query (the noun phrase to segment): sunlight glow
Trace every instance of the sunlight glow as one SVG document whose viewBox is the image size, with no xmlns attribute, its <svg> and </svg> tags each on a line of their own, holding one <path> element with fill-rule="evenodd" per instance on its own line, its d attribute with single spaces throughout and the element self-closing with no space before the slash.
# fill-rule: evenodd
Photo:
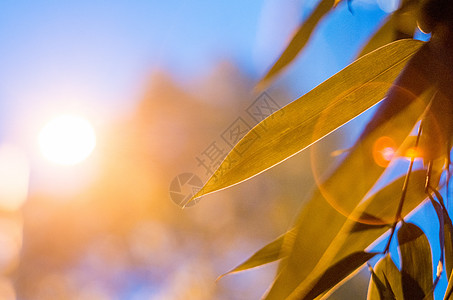
<svg viewBox="0 0 453 300">
<path fill-rule="evenodd" d="M 422 156 L 419 150 L 415 147 L 412 147 L 408 149 L 407 150 L 404 154 L 404 156 L 407 160 L 411 161 L 410 160 L 418 158 Z"/>
<path fill-rule="evenodd" d="M 415 147 L 411 147 L 407 149 L 401 154 L 397 154 L 397 148 L 394 142 L 391 138 L 384 136 L 377 139 L 373 146 L 373 157 L 376 163 L 377 164 L 382 167 L 387 167 L 387 166 L 396 154 L 400 157 L 404 158 L 409 161 L 417 159 L 422 157 L 422 153 L 419 149 Z"/>
<path fill-rule="evenodd" d="M 96 138 L 94 130 L 91 124 L 86 120 L 80 117 L 71 115 L 62 115 L 48 122 L 41 131 L 38 138 L 41 150 L 44 156 L 52 162 L 63 165 L 74 165 L 83 161 L 91 154 L 95 147 L 96 143 Z"/>
<path fill-rule="evenodd" d="M 29 174 L 29 167 L 27 159 L 24 153 L 18 148 L 9 144 L 4 144 L 0 146 L 0 209 L 10 211 L 14 211 L 20 208 L 21 206 L 26 200 L 28 192 Z"/>
<path fill-rule="evenodd" d="M 382 167 L 387 167 L 387 166 L 390 162 L 395 154 L 396 150 L 396 146 L 394 142 L 391 138 L 384 136 L 376 140 L 373 146 L 372 154 L 376 164 Z"/>
</svg>

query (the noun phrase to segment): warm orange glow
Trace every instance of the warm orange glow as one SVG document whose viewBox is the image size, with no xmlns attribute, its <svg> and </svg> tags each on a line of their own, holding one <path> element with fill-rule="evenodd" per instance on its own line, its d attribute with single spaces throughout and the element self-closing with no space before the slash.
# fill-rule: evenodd
<svg viewBox="0 0 453 300">
<path fill-rule="evenodd" d="M 407 149 L 405 153 L 404 152 L 404 157 L 408 160 L 417 159 L 415 158 L 421 157 L 421 154 L 419 150 L 415 147 L 410 147 L 412 148 Z"/>
<path fill-rule="evenodd" d="M 23 152 L 19 149 L 10 145 L 4 145 L 0 147 L 0 209 L 11 211 L 17 210 L 23 204 L 27 197 L 29 177 L 29 168 L 27 160 Z"/>
<path fill-rule="evenodd" d="M 376 140 L 373 146 L 372 153 L 374 160 L 376 164 L 382 167 L 387 167 L 390 162 L 395 154 L 396 150 L 396 146 L 394 142 L 390 137 L 384 136 Z"/>
<path fill-rule="evenodd" d="M 46 158 L 55 163 L 63 165 L 73 165 L 81 162 L 84 160 L 91 154 L 95 147 L 96 143 L 96 138 L 94 130 L 90 123 L 86 120 L 80 117 L 69 115 L 61 115 L 48 123 L 41 131 L 39 137 L 39 141 L 42 153 Z"/>
<path fill-rule="evenodd" d="M 14 289 L 13 283 L 8 279 L 5 277 L 1 277 L 0 280 L 0 299 L 9 300 L 16 300 L 16 293 Z"/>
<path fill-rule="evenodd" d="M 16 268 L 19 262 L 20 254 L 22 248 L 23 234 L 23 221 L 18 218 L 0 218 L 0 243 L 1 247 L 0 252 L 0 271 L 3 274 Z M 1 283 L 0 288 L 1 290 Z"/>
</svg>

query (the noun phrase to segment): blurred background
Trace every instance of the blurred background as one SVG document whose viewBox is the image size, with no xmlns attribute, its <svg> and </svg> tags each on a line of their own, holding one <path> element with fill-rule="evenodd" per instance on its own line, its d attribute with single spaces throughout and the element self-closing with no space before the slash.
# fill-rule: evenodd
<svg viewBox="0 0 453 300">
<path fill-rule="evenodd" d="M 399 3 L 390 1 L 360 0 L 344 1 L 321 23 L 306 50 L 264 94 L 253 91 L 254 85 L 281 53 L 297 26 L 317 3 L 313 0 L 193 1 L 86 1 L 5 1 L 0 4 L 0 299 L 90 299 L 257 299 L 266 291 L 274 276 L 276 264 L 228 276 L 216 282 L 216 278 L 239 264 L 255 251 L 287 230 L 314 183 L 309 161 L 314 157 L 323 169 L 333 160 L 330 153 L 347 145 L 360 130 L 363 119 L 357 119 L 323 141 L 315 154 L 305 151 L 273 169 L 241 185 L 206 197 L 192 207 L 181 210 L 183 199 L 206 180 L 237 139 L 258 122 L 257 109 L 265 115 L 297 98 L 351 62 L 367 38 Z M 333 294 L 332 299 L 360 299 L 366 296 L 367 276 L 366 271 Z"/>
</svg>

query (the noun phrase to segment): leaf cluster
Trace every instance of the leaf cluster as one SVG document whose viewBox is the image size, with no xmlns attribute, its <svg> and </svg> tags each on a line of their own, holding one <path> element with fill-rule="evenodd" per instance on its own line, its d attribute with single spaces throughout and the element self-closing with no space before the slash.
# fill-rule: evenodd
<svg viewBox="0 0 453 300">
<path fill-rule="evenodd" d="M 448 3 L 437 0 L 403 0 L 399 8 L 385 20 L 382 26 L 362 49 L 357 60 L 309 92 L 272 115 L 253 128 L 231 151 L 213 175 L 193 199 L 224 189 L 244 181 L 278 164 L 303 150 L 376 104 L 380 103 L 378 111 L 364 129 L 360 137 L 334 171 L 317 186 L 309 196 L 292 229 L 258 251 L 247 260 L 226 274 L 244 270 L 279 260 L 279 271 L 272 286 L 265 295 L 265 299 L 316 299 L 328 296 L 330 292 L 374 257 L 381 257 L 374 267 L 369 266 L 371 274 L 368 299 L 433 299 L 433 293 L 443 269 L 451 279 L 453 264 L 453 225 L 440 190 L 449 183 L 451 142 L 453 137 L 453 26 L 439 20 L 429 27 L 433 38 L 427 43 L 411 39 L 422 16 L 426 16 L 426 1 Z M 316 25 L 335 8 L 339 1 L 321 0 L 311 14 L 300 26 L 286 49 L 258 85 L 264 86 L 288 65 L 307 44 Z M 421 228 L 404 220 L 409 213 L 429 199 L 438 216 L 441 254 L 434 277 L 430 243 Z M 397 148 L 390 162 L 384 165 L 376 163 L 376 143 L 383 137 L 390 139 Z M 397 160 L 406 155 L 410 161 L 406 174 L 376 189 Z M 390 243 L 396 234 L 399 249 L 401 270 L 397 268 L 389 254 Z M 371 245 L 388 231 L 386 247 L 380 250 L 373 249 Z M 449 285 L 445 293 L 445 299 L 449 299 L 453 293 L 453 281 L 449 279 Z M 416 169 L 413 162 L 417 159 L 423 160 L 423 166 Z M 341 204 L 341 210 L 331 205 L 332 201 Z M 407 155 L 409 149 L 416 149 L 416 155 Z"/>
</svg>

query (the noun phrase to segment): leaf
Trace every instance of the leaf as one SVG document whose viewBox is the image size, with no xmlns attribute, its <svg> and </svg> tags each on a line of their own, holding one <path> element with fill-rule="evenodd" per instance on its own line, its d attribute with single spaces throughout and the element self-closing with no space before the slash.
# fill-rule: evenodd
<svg viewBox="0 0 453 300">
<path fill-rule="evenodd" d="M 314 284 L 314 279 L 326 270 L 331 265 L 352 253 L 363 250 L 367 247 L 380 236 L 387 231 L 388 227 L 384 227 L 378 224 L 377 225 L 357 223 L 354 219 L 354 215 L 360 216 L 365 211 L 369 211 L 374 214 L 379 214 L 382 207 L 382 216 L 389 216 L 391 211 L 394 217 L 397 208 L 401 190 L 405 175 L 394 181 L 360 204 L 338 233 L 320 259 L 318 263 L 304 281 L 300 283 L 296 290 L 292 295 L 292 298 L 297 299 L 303 298 L 305 294 Z M 402 217 L 406 215 L 421 203 L 426 197 L 424 186 L 425 178 L 425 172 L 422 170 L 413 172 L 407 189 L 406 200 L 402 214 Z M 297 268 L 291 268 L 280 275 L 283 284 L 284 280 L 301 274 Z M 366 230 L 358 231 L 354 229 L 358 226 L 368 227 Z M 328 226 L 323 229 L 323 236 L 325 231 L 331 230 Z M 437 180 L 441 177 L 438 172 L 435 176 Z M 298 249 L 302 251 L 304 256 L 306 253 L 306 249 Z M 293 265 L 295 261 L 291 261 L 287 267 Z M 307 261 L 303 261 L 306 263 L 302 266 L 306 268 Z M 273 298 L 268 299 L 278 299 L 277 297 Z"/>
<path fill-rule="evenodd" d="M 398 231 L 398 240 L 402 266 L 401 272 L 402 274 L 402 282 L 404 298 L 416 300 L 433 299 L 432 289 L 433 285 L 432 270 L 432 258 L 430 245 L 428 239 L 420 228 L 414 224 L 403 222 L 401 227 Z"/>
<path fill-rule="evenodd" d="M 434 193 L 438 199 L 441 204 L 439 204 L 431 199 L 431 200 L 438 216 L 439 220 L 443 225 L 439 230 L 443 232 L 443 236 L 440 236 L 439 240 L 443 243 L 444 247 L 445 263 L 445 267 L 447 278 L 451 278 L 450 277 L 452 273 L 453 263 L 453 225 L 451 219 L 445 206 L 443 198 L 439 191 L 431 186 L 429 187 Z M 442 217 L 440 217 L 440 211 L 442 211 Z"/>
<path fill-rule="evenodd" d="M 444 300 L 449 300 L 453 299 L 453 275 L 450 275 L 448 281 L 448 283 L 446 291 L 444 298 Z"/>
<path fill-rule="evenodd" d="M 445 247 L 445 257 L 446 273 L 448 278 L 450 278 L 452 272 L 453 264 L 453 225 L 447 210 L 444 205 L 444 201 L 442 196 L 437 189 L 431 188 L 431 189 L 435 194 L 439 201 L 440 201 L 441 205 L 437 204 L 433 204 L 437 214 L 439 215 L 439 207 L 440 205 L 442 210 L 443 216 L 443 229 L 444 235 L 443 239 Z M 440 221 L 440 216 L 439 219 Z"/>
<path fill-rule="evenodd" d="M 266 74 L 260 81 L 257 85 L 260 89 L 264 88 L 270 80 L 274 77 L 286 67 L 289 63 L 295 59 L 298 54 L 305 46 L 309 40 L 314 29 L 321 19 L 333 8 L 334 4 L 334 0 L 321 0 L 313 11 L 310 15 L 299 27 L 297 31 L 284 51 L 280 56 L 276 62 Z"/>
<path fill-rule="evenodd" d="M 423 128 L 422 133 L 420 139 L 419 147 L 424 160 L 425 165 L 431 160 L 437 158 L 446 156 L 445 145 L 447 144 L 447 140 L 446 131 L 441 128 L 441 124 L 439 122 L 439 113 L 437 113 L 439 104 L 436 97 L 433 101 L 433 104 L 426 115 L 423 120 Z"/>
<path fill-rule="evenodd" d="M 302 97 L 279 110 L 252 129 L 233 149 L 205 185 L 191 200 L 216 191 L 232 186 L 250 178 L 270 168 L 301 151 L 337 128 L 363 112 L 380 101 L 409 58 L 417 51 L 423 43 L 415 40 L 402 40 L 383 47 L 363 57 L 350 65 Z M 324 120 L 329 113 L 329 121 Z"/>
<path fill-rule="evenodd" d="M 299 299 L 309 300 L 314 299 L 321 294 L 335 286 L 336 284 L 344 279 L 357 269 L 359 268 L 378 253 L 370 253 L 362 251 L 358 251 L 360 252 L 355 252 L 347 256 L 331 266 L 317 279 L 317 282 L 310 291 L 305 297 Z"/>
<path fill-rule="evenodd" d="M 375 266 L 374 271 L 370 280 L 367 299 L 370 300 L 378 299 L 385 300 L 390 299 L 403 300 L 403 292 L 401 284 L 401 274 L 400 272 L 394 263 L 391 257 L 388 254 L 380 260 L 378 262 Z"/>
<path fill-rule="evenodd" d="M 387 184 L 387 185 L 374 194 L 369 196 L 366 200 L 359 204 L 355 212 L 351 213 L 350 220 L 360 220 L 351 229 L 352 233 L 356 232 L 358 224 L 367 225 L 362 222 L 372 222 L 368 225 L 373 227 L 393 224 L 404 181 L 406 176 L 404 175 Z M 412 172 L 407 191 L 405 204 L 403 207 L 403 215 L 407 214 L 423 201 L 426 197 L 424 184 L 426 179 L 426 170 L 417 170 Z M 355 216 L 358 212 L 362 212 L 360 216 Z M 374 216 L 371 218 L 367 217 L 369 216 Z M 373 220 L 380 220 L 377 222 Z"/>
<path fill-rule="evenodd" d="M 222 275 L 216 280 L 218 280 L 224 276 L 237 272 L 243 271 L 249 269 L 269 263 L 280 259 L 286 256 L 282 248 L 285 239 L 294 238 L 294 230 L 291 230 L 282 235 L 272 242 L 268 244 L 256 252 L 251 257 L 241 264 L 233 269 Z"/>
<path fill-rule="evenodd" d="M 451 276 L 453 267 L 453 225 L 447 211 L 444 210 L 444 222 L 445 244 L 445 254 L 446 272 L 448 279 Z"/>
<path fill-rule="evenodd" d="M 417 99 L 415 95 L 419 95 L 421 90 L 429 88 L 423 82 L 423 70 L 420 66 L 425 60 L 424 52 L 418 52 L 407 66 L 374 117 L 368 124 L 359 140 L 336 170 L 321 184 L 315 190 L 309 201 L 303 208 L 296 222 L 296 237 L 292 245 L 287 245 L 291 250 L 266 299 L 286 299 L 290 294 L 293 299 L 301 298 L 314 284 L 313 280 L 325 271 L 332 263 L 358 250 L 363 250 L 386 230 L 381 228 L 351 234 L 351 229 L 355 222 L 347 218 L 365 196 L 371 189 L 385 169 L 376 164 L 372 156 L 373 146 L 378 138 L 386 136 L 394 140 L 396 145 L 400 144 L 408 135 L 425 110 L 431 96 L 432 92 L 427 92 Z M 407 90 L 415 92 L 409 94 Z M 398 196 L 401 188 L 396 192 Z"/>
<path fill-rule="evenodd" d="M 363 202 L 357 209 L 357 214 L 361 212 L 359 217 L 351 216 L 348 232 L 349 240 L 345 243 L 353 243 L 358 246 L 353 249 L 364 248 L 377 237 L 383 233 L 389 228 L 387 222 L 389 222 L 394 215 L 397 205 L 398 197 L 396 196 L 404 182 L 405 176 L 403 176 L 390 183 Z M 285 241 L 287 243 L 293 239 L 295 235 L 295 229 L 293 228 L 259 250 L 243 263 L 232 270 L 220 276 L 218 280 L 226 275 L 256 267 L 287 257 L 288 253 L 282 249 Z M 402 214 L 404 216 L 411 211 L 422 202 L 425 197 L 425 190 L 423 185 L 425 181 L 425 170 L 419 170 L 412 173 L 412 180 L 408 187 L 406 204 L 404 207 Z M 369 224 L 354 221 L 354 219 L 363 220 L 361 221 L 370 220 L 377 223 Z M 364 243 L 359 240 L 368 237 Z M 381 219 L 375 215 L 382 217 Z"/>
<path fill-rule="evenodd" d="M 443 267 L 444 256 L 445 240 L 444 224 L 445 224 L 444 216 L 444 212 L 442 206 L 438 203 L 436 202 L 432 196 L 429 196 L 431 202 L 435 210 L 438 217 L 439 223 L 439 247 L 441 252 L 440 255 L 439 261 L 437 267 L 436 277 L 433 284 L 433 288 L 434 290 L 440 278 Z"/>
<path fill-rule="evenodd" d="M 384 282 L 377 276 L 371 267 L 370 265 L 369 267 L 371 274 L 371 276 L 368 289 L 367 300 L 395 300 L 395 297 L 392 290 L 387 282 L 385 276 L 384 278 Z"/>
</svg>

